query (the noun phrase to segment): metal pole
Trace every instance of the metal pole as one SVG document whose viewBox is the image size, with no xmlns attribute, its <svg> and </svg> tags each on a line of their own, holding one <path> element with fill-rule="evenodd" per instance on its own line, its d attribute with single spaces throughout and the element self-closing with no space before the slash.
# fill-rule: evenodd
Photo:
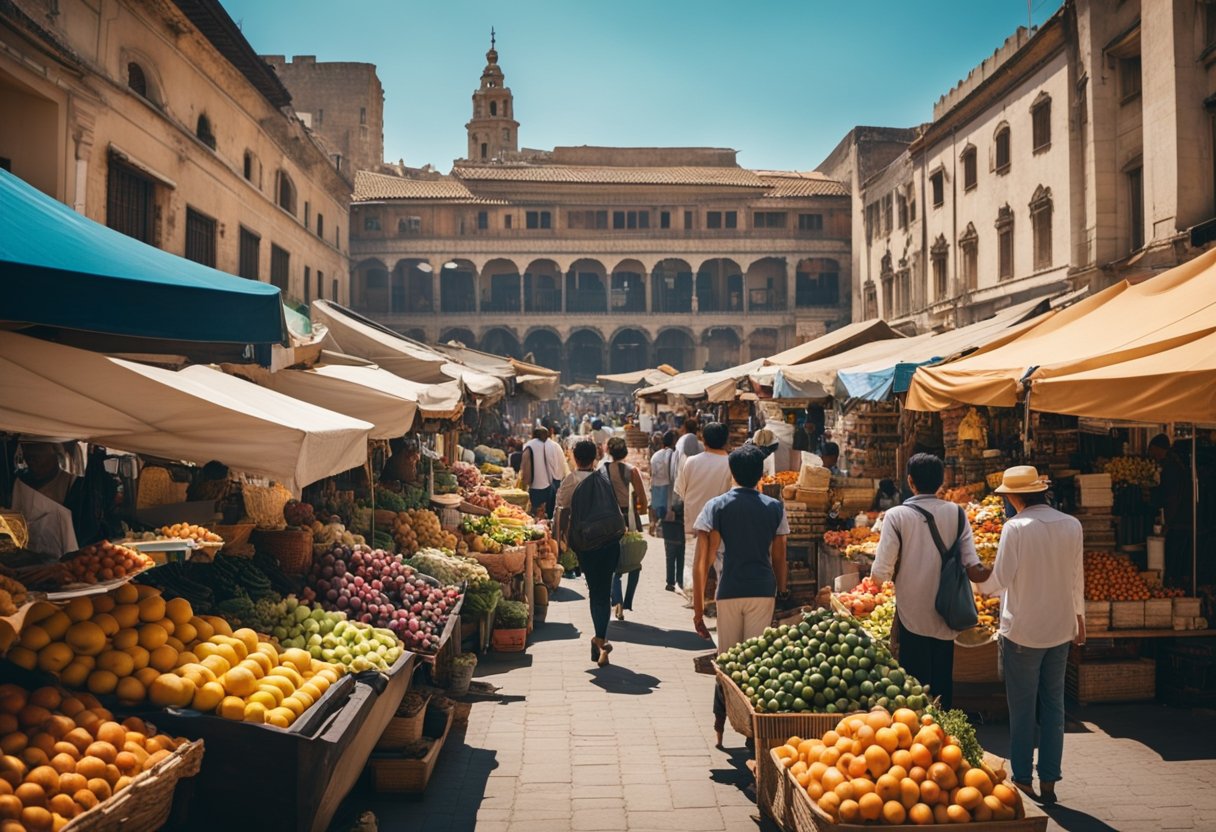
<svg viewBox="0 0 1216 832">
<path fill-rule="evenodd" d="M 1197 428 L 1192 425 L 1191 487 L 1192 491 L 1192 579 L 1191 590 L 1192 594 L 1197 594 L 1197 534 L 1199 498 L 1198 489 L 1197 464 Z"/>
</svg>

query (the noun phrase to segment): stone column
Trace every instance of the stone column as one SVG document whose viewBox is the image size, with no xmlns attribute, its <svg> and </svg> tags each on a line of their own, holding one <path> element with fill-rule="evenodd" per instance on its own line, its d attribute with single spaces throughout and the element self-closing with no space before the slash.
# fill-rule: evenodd
<svg viewBox="0 0 1216 832">
<path fill-rule="evenodd" d="M 644 299 L 645 299 L 645 311 L 648 315 L 652 313 L 653 299 L 652 273 L 647 273 L 643 272 L 642 275 Z"/>
<path fill-rule="evenodd" d="M 795 261 L 795 269 L 793 274 L 791 271 L 788 258 L 785 258 L 785 265 L 786 293 L 786 311 L 793 311 L 796 306 L 796 270 L 797 264 Z"/>
<path fill-rule="evenodd" d="M 481 308 L 481 283 L 482 277 L 481 270 L 474 268 L 473 275 L 473 280 L 474 310 L 475 314 L 480 314 Z"/>
<path fill-rule="evenodd" d="M 447 260 L 429 260 L 429 264 L 432 270 L 430 275 L 432 282 L 432 301 L 435 313 L 439 314 L 442 310 L 442 299 L 443 285 L 442 274 L 443 264 Z"/>
<path fill-rule="evenodd" d="M 568 309 L 569 281 L 570 272 L 559 273 L 558 281 L 560 286 L 561 300 L 561 310 L 563 315 L 567 313 Z"/>
<path fill-rule="evenodd" d="M 518 272 L 519 288 L 519 311 L 521 315 L 525 310 L 525 279 L 524 272 Z"/>
</svg>

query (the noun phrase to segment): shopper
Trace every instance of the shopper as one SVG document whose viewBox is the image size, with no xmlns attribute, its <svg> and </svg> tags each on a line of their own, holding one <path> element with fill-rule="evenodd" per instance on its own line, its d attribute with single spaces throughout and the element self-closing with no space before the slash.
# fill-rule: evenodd
<svg viewBox="0 0 1216 832">
<path fill-rule="evenodd" d="M 898 600 L 896 616 L 900 664 L 940 699 L 944 711 L 952 706 L 952 685 L 954 641 L 959 632 L 951 628 L 937 611 L 935 604 L 942 568 L 942 556 L 930 529 L 930 522 L 935 524 L 939 537 L 948 548 L 958 538 L 962 563 L 972 580 L 978 579 L 980 564 L 970 526 L 962 508 L 934 496 L 945 479 L 942 459 L 929 454 L 916 454 L 908 462 L 908 484 L 914 496 L 886 512 L 881 536 L 871 571 L 872 578 L 879 583 L 894 579 Z"/>
<path fill-rule="evenodd" d="M 613 436 L 607 440 L 607 450 L 610 460 L 604 467 L 614 490 L 619 508 L 626 518 L 626 527 L 633 531 L 640 531 L 640 516 L 648 510 L 644 486 L 639 470 L 623 461 L 629 452 L 626 443 L 622 436 Z M 614 573 L 612 585 L 612 602 L 615 615 L 618 620 L 624 621 L 624 611 L 631 610 L 641 572 L 640 568 L 629 571 L 627 578 L 627 588 L 622 596 L 622 576 Z"/>
<path fill-rule="evenodd" d="M 650 458 L 650 479 L 651 483 L 650 502 L 650 531 L 653 536 L 659 536 L 659 523 L 663 521 L 667 511 L 671 491 L 674 481 L 674 473 L 676 461 L 674 448 L 676 437 L 675 431 L 668 431 L 660 436 L 660 448 Z"/>
<path fill-rule="evenodd" d="M 690 458 L 679 468 L 674 489 L 675 497 L 683 504 L 686 559 L 695 565 L 696 539 L 694 525 L 701 511 L 709 500 L 725 493 L 731 489 L 733 481 L 725 448 L 728 438 L 728 428 L 721 423 L 711 422 L 705 426 L 702 433 L 706 450 Z M 716 569 L 715 574 L 720 574 L 720 569 Z"/>
<path fill-rule="evenodd" d="M 1047 505 L 1047 483 L 1032 466 L 1017 466 L 1004 471 L 1002 484 L 994 491 L 1004 495 L 1017 512 L 1003 527 L 994 567 L 977 569 L 981 592 L 993 594 L 1003 592 L 999 635 L 1010 720 L 1010 757 L 1014 783 L 1033 798 L 1032 771 L 1037 728 L 1040 795 L 1044 803 L 1056 802 L 1055 783 L 1060 780 L 1065 720 L 1064 694 L 1066 668 L 1070 644 L 1085 644 L 1083 538 L 1080 521 Z"/>
<path fill-rule="evenodd" d="M 532 439 L 523 447 L 520 477 L 521 487 L 528 490 L 532 514 L 543 513 L 544 517 L 551 518 L 554 510 L 556 492 L 566 472 L 566 464 L 560 446 L 550 440 L 548 428 L 537 427 L 533 430 Z"/>
<path fill-rule="evenodd" d="M 591 428 L 590 439 L 596 444 L 597 450 L 597 462 L 606 456 L 606 444 L 608 439 L 613 433 L 612 429 L 605 426 L 601 419 L 597 418 L 591 422 L 592 430 Z"/>
<path fill-rule="evenodd" d="M 827 442 L 823 444 L 820 456 L 822 461 L 823 467 L 827 468 L 833 475 L 837 475 L 841 473 L 839 465 L 840 448 L 835 442 Z"/>
<path fill-rule="evenodd" d="M 698 438 L 698 433 L 700 426 L 696 418 L 688 418 L 683 423 L 680 436 L 675 445 L 678 468 L 682 468 L 687 460 L 703 452 L 703 447 Z"/>
<path fill-rule="evenodd" d="M 711 637 L 704 621 L 705 589 L 711 564 L 721 547 L 719 579 L 716 592 L 718 644 L 719 654 L 747 639 L 760 636 L 772 623 L 776 596 L 787 591 L 786 540 L 789 529 L 782 502 L 759 493 L 756 488 L 763 474 L 765 455 L 761 447 L 746 445 L 730 453 L 727 462 L 736 487 L 707 501 L 695 522 L 697 542 L 693 573 L 694 628 L 705 638 Z M 725 704 L 720 688 L 715 688 L 714 708 L 717 743 L 721 746 L 726 717 Z"/>
<path fill-rule="evenodd" d="M 872 502 L 871 511 L 884 512 L 901 503 L 901 497 L 893 479 L 881 479 Z"/>
<path fill-rule="evenodd" d="M 588 599 L 594 630 L 592 641 L 592 660 L 601 666 L 608 664 L 608 656 L 613 649 L 607 638 L 611 609 L 611 582 L 620 558 L 620 539 L 597 549 L 576 552 L 581 570 L 586 578 Z M 591 476 L 607 477 L 606 472 L 595 470 L 596 446 L 592 441 L 584 439 L 576 444 L 573 453 L 578 469 L 564 479 L 556 497 L 558 534 L 563 541 L 569 540 L 569 530 L 573 525 L 586 522 L 585 512 L 574 508 L 573 504 L 576 489 Z M 618 510 L 613 499 L 613 510 Z M 604 507 L 592 507 L 598 511 Z"/>
</svg>

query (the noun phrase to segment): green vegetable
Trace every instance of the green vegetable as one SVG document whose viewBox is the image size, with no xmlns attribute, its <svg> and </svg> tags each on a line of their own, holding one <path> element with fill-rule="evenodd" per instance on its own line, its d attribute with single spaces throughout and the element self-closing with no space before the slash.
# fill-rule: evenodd
<svg viewBox="0 0 1216 832">
<path fill-rule="evenodd" d="M 528 617 L 527 605 L 523 602 L 508 600 L 499 601 L 495 616 L 495 627 L 501 629 L 521 629 L 527 627 Z"/>
<path fill-rule="evenodd" d="M 949 736 L 953 736 L 957 741 L 967 762 L 973 766 L 979 766 L 983 759 L 983 749 L 978 741 L 975 730 L 968 719 L 964 711 L 957 709 L 942 712 L 932 707 L 926 710 L 938 723 Z"/>
</svg>

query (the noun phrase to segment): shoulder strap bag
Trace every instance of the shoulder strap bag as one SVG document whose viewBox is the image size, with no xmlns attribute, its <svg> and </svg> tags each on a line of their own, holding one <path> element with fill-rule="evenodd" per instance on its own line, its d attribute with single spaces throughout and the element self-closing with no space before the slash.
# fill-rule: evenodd
<svg viewBox="0 0 1216 832">
<path fill-rule="evenodd" d="M 971 532 L 963 508 L 959 507 L 959 533 L 952 546 L 946 547 L 941 537 L 932 513 L 915 504 L 904 504 L 922 515 L 928 524 L 930 533 L 942 559 L 939 587 L 935 599 L 935 609 L 950 628 L 959 631 L 969 629 L 977 625 L 978 619 L 973 590 L 961 560 L 961 542 L 964 534 Z"/>
</svg>

